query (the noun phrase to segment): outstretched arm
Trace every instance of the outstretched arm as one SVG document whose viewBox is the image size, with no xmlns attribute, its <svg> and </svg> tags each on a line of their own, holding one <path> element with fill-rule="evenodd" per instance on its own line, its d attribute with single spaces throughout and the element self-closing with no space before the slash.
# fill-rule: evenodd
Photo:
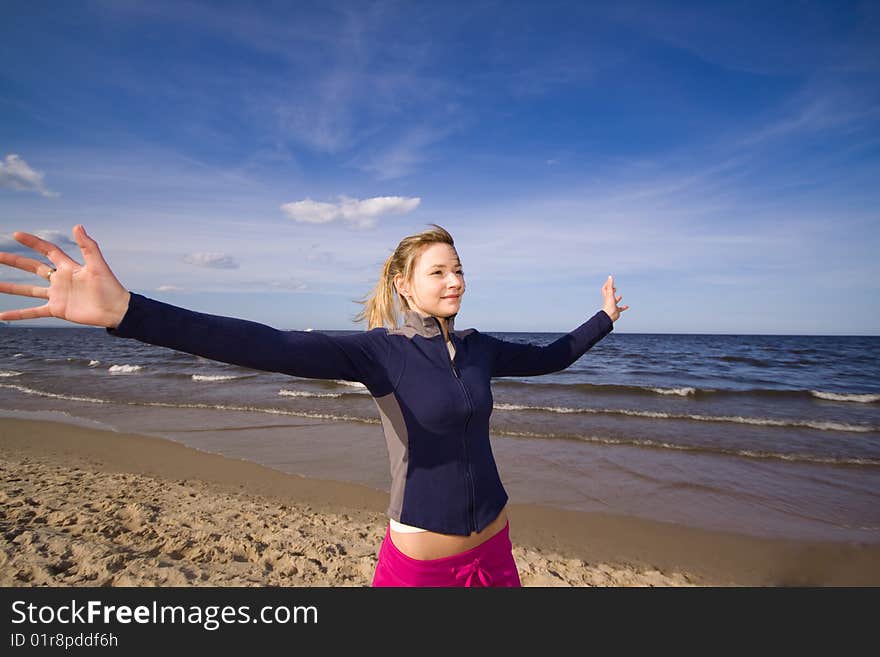
<svg viewBox="0 0 880 657">
<path fill-rule="evenodd" d="M 582 355 L 613 330 L 613 323 L 628 306 L 618 307 L 617 304 L 623 296 L 615 296 L 614 278 L 610 275 L 602 289 L 604 300 L 604 308 L 576 329 L 546 346 L 516 343 L 502 340 L 487 335 L 483 336 L 492 352 L 492 376 L 535 376 L 563 370 L 578 360 Z"/>
<path fill-rule="evenodd" d="M 130 338 L 223 362 L 260 370 L 276 372 L 309 378 L 354 380 L 362 382 L 372 388 L 372 383 L 380 381 L 384 372 L 389 344 L 382 329 L 342 336 L 333 336 L 314 331 L 283 331 L 253 321 L 195 312 L 132 293 L 128 310 L 117 328 L 106 328 L 110 335 Z"/>
<path fill-rule="evenodd" d="M 53 317 L 81 324 L 104 327 L 113 335 L 132 338 L 220 361 L 257 369 L 313 378 L 341 379 L 360 381 L 368 385 L 381 379 L 387 356 L 387 343 L 381 330 L 337 337 L 316 332 L 282 331 L 255 322 L 194 312 L 131 293 L 123 287 L 111 270 L 94 240 L 87 235 L 82 224 L 73 228 L 73 235 L 82 253 L 85 265 L 80 265 L 56 245 L 29 233 L 15 232 L 13 238 L 47 258 L 56 268 L 31 258 L 0 252 L 0 263 L 49 279 L 49 287 L 0 283 L 0 293 L 46 299 L 45 306 L 0 312 L 0 320 L 19 320 L 43 317 Z"/>
</svg>

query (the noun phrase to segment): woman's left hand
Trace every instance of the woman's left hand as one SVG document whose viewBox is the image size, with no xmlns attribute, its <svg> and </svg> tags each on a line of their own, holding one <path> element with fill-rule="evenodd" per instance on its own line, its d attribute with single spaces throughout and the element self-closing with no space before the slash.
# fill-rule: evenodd
<svg viewBox="0 0 880 657">
<path fill-rule="evenodd" d="M 610 274 L 602 288 L 604 303 L 603 309 L 609 316 L 614 323 L 619 317 L 621 312 L 627 310 L 629 306 L 618 307 L 617 304 L 622 298 L 622 296 L 615 296 L 616 289 L 614 286 L 614 279 Z"/>
</svg>

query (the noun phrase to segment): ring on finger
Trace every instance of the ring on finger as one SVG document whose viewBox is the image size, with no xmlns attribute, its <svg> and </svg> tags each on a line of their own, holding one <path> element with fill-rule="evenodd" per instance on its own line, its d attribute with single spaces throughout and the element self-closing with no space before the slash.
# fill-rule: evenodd
<svg viewBox="0 0 880 657">
<path fill-rule="evenodd" d="M 46 279 L 50 282 L 51 282 L 51 277 L 57 270 L 53 268 L 48 271 L 46 275 Z"/>
</svg>

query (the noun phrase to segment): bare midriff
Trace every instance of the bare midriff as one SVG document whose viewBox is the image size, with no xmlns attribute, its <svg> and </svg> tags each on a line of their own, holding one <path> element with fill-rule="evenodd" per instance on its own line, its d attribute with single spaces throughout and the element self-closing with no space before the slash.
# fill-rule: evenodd
<svg viewBox="0 0 880 657">
<path fill-rule="evenodd" d="M 412 558 L 422 560 L 435 559 L 453 555 L 474 548 L 489 539 L 503 529 L 507 521 L 506 506 L 492 522 L 481 531 L 472 533 L 468 536 L 464 536 L 438 533 L 428 531 L 412 533 L 404 533 L 390 530 L 391 539 L 395 547 L 404 554 Z"/>
</svg>

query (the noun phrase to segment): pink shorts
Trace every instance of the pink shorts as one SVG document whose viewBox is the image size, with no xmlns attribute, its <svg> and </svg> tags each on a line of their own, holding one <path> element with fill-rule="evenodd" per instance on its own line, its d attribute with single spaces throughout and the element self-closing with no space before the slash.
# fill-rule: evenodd
<svg viewBox="0 0 880 657">
<path fill-rule="evenodd" d="M 503 529 L 481 544 L 464 552 L 441 558 L 425 560 L 415 559 L 401 552 L 394 544 L 391 538 L 389 525 L 379 551 L 378 562 L 372 583 L 372 587 L 522 587 L 512 552 L 508 522 Z"/>
</svg>

